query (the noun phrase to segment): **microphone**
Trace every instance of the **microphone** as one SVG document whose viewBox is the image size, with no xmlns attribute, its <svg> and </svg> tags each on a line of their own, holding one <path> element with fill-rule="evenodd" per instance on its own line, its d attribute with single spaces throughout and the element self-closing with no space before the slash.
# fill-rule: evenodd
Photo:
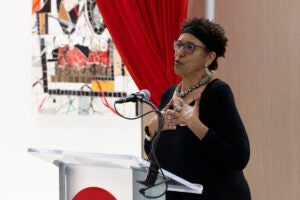
<svg viewBox="0 0 300 200">
<path fill-rule="evenodd" d="M 149 91 L 145 89 L 142 90 L 136 93 L 130 95 L 124 98 L 116 100 L 115 103 L 120 103 L 118 104 L 122 103 L 131 102 L 144 101 L 144 100 L 148 101 L 150 99 L 150 95 L 151 96 Z"/>
</svg>

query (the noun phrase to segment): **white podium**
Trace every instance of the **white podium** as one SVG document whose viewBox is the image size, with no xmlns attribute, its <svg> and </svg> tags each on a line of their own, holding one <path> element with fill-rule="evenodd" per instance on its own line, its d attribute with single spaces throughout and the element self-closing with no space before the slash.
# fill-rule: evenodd
<svg viewBox="0 0 300 200">
<path fill-rule="evenodd" d="M 67 151 L 46 149 L 29 148 L 28 152 L 44 160 L 51 162 L 59 168 L 59 200 L 111 200 L 115 199 L 120 200 L 143 200 L 150 199 L 145 196 L 155 197 L 158 196 L 157 200 L 164 200 L 165 196 L 166 184 L 168 184 L 167 191 L 173 191 L 184 192 L 201 194 L 203 189 L 202 185 L 191 183 L 167 171 L 162 169 L 164 177 L 160 172 L 154 186 L 146 190 L 144 196 L 139 192 L 140 188 L 145 188 L 146 186 L 138 182 L 145 180 L 149 166 L 149 162 L 137 157 L 129 155 L 123 155 L 94 153 L 72 152 Z"/>
</svg>

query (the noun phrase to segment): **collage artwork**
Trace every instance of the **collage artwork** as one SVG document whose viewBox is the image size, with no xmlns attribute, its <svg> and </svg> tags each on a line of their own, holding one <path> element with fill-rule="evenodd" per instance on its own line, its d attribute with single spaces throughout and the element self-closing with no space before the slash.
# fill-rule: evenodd
<svg viewBox="0 0 300 200">
<path fill-rule="evenodd" d="M 115 47 L 111 37 L 104 23 L 94 0 L 32 0 L 32 61 L 33 69 L 32 71 L 33 109 L 39 113 L 44 114 L 65 114 L 98 115 L 111 114 L 111 107 L 116 98 L 124 97 L 129 92 L 127 88 L 135 88 L 134 84 L 123 63 Z"/>
</svg>

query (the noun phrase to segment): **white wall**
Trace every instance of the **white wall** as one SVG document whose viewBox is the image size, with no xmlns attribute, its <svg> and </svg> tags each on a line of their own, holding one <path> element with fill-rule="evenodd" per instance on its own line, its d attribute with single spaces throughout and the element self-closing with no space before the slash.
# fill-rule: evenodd
<svg viewBox="0 0 300 200">
<path fill-rule="evenodd" d="M 1 94 L 0 103 L 1 107 L 0 114 L 1 125 L 0 154 L 1 161 L 0 168 L 0 177 L 1 199 L 58 200 L 58 168 L 55 166 L 26 152 L 29 147 L 50 148 L 74 151 L 119 153 L 139 155 L 141 151 L 140 120 L 130 121 L 117 117 L 107 117 L 63 116 L 42 116 L 38 115 L 32 111 L 31 76 L 31 1 L 7 1 L 1 6 L 0 17 L 0 23 L 1 27 L 0 38 L 1 81 L 0 88 Z"/>
</svg>

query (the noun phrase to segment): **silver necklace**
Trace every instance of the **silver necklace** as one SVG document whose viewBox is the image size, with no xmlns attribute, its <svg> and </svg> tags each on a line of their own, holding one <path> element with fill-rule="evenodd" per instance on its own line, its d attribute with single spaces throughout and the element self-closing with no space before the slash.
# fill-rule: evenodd
<svg viewBox="0 0 300 200">
<path fill-rule="evenodd" d="M 183 98 L 193 91 L 194 90 L 198 88 L 202 85 L 203 85 L 209 81 L 210 80 L 210 76 L 208 75 L 203 78 L 193 86 L 189 88 L 182 93 L 180 93 L 182 85 L 182 82 L 177 86 L 175 91 L 177 96 L 181 98 Z"/>
</svg>

